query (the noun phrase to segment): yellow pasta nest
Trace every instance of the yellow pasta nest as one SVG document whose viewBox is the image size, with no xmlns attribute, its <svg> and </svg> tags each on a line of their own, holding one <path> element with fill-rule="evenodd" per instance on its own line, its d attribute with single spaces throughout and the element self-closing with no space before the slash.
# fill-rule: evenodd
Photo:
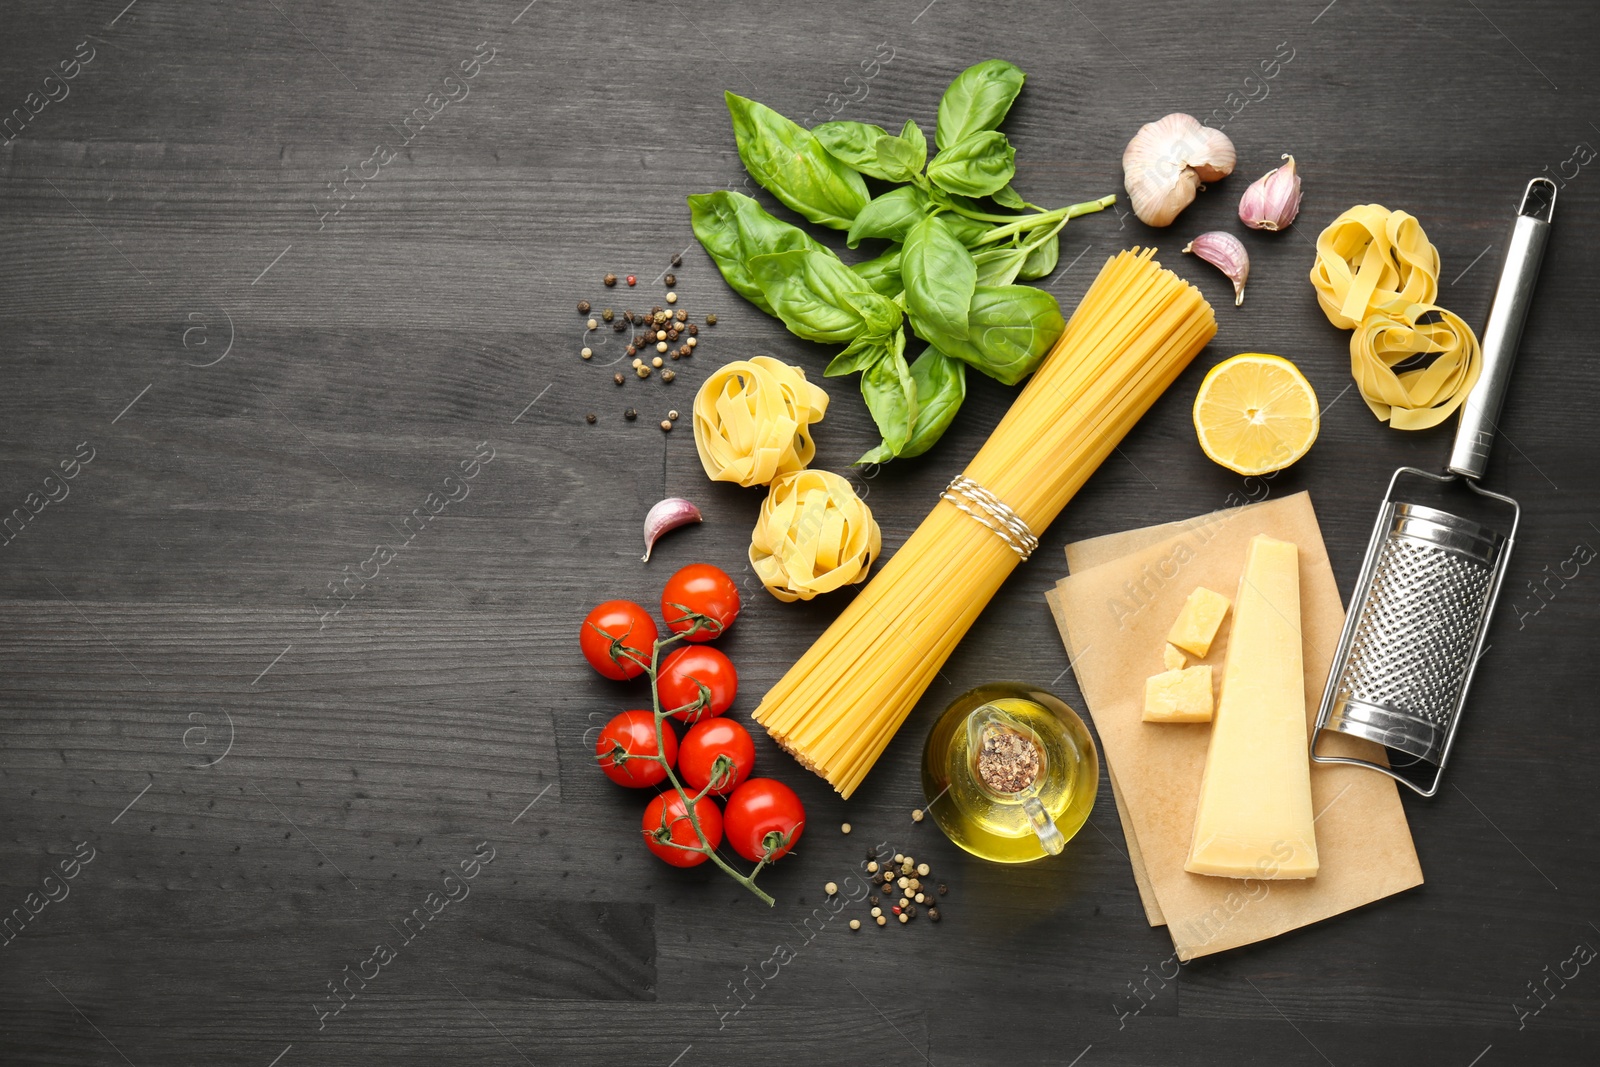
<svg viewBox="0 0 1600 1067">
<path fill-rule="evenodd" d="M 734 361 L 719 368 L 704 383 L 695 397 L 693 412 L 694 437 L 701 462 L 709 478 L 748 486 L 767 485 L 780 475 L 805 469 L 816 452 L 808 427 L 823 418 L 829 398 L 822 389 L 807 381 L 803 371 L 771 357 L 757 356 L 747 361 Z"/>
<path fill-rule="evenodd" d="M 784 602 L 803 600 L 864 580 L 881 549 L 881 531 L 870 511 L 843 477 L 824 470 L 799 470 L 780 476 L 772 485 L 753 532 L 749 555 L 750 563 L 770 593 Z"/>
<path fill-rule="evenodd" d="M 1423 429 L 1440 423 L 1461 405 L 1481 371 L 1481 349 L 1477 337 L 1462 318 L 1436 305 L 1440 264 L 1438 253 L 1413 215 L 1371 204 L 1354 207 L 1343 213 L 1318 236 L 1316 261 L 1309 276 L 1325 314 L 1335 326 L 1353 331 L 1350 344 L 1352 372 L 1363 399 L 1378 418 L 1398 429 Z M 1396 371 L 1397 364 L 1416 360 L 1415 365 Z"/>
</svg>

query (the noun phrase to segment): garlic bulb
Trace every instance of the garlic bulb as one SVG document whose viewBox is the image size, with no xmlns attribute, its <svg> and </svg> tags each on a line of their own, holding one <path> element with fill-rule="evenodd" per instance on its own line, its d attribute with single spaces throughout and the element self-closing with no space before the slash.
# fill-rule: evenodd
<svg viewBox="0 0 1600 1067">
<path fill-rule="evenodd" d="M 1241 199 L 1238 212 L 1242 223 L 1253 229 L 1276 231 L 1287 228 L 1297 216 L 1302 197 L 1301 182 L 1293 156 L 1286 154 L 1282 157 L 1287 163 L 1269 172 L 1248 187 Z"/>
<path fill-rule="evenodd" d="M 1137 218 L 1151 226 L 1168 226 L 1193 200 L 1202 183 L 1220 180 L 1233 171 L 1237 157 L 1231 140 L 1220 131 L 1203 126 L 1193 116 L 1175 112 L 1141 127 L 1126 147 L 1123 158 L 1125 185 Z"/>
<path fill-rule="evenodd" d="M 1193 254 L 1218 268 L 1232 281 L 1236 294 L 1236 306 L 1242 305 L 1244 287 L 1248 278 L 1250 266 L 1247 251 L 1238 238 L 1224 231 L 1213 231 L 1199 235 L 1181 251 Z"/>
</svg>

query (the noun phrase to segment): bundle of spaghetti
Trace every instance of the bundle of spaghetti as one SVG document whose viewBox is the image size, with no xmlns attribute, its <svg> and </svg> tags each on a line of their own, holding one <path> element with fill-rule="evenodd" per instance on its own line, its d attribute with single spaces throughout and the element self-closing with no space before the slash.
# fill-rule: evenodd
<svg viewBox="0 0 1600 1067">
<path fill-rule="evenodd" d="M 768 693 L 753 714 L 778 743 L 847 798 L 853 793 L 967 630 L 1041 533 L 1134 424 L 1217 331 L 1212 309 L 1196 289 L 1152 260 L 1154 251 L 1134 248 L 1109 259 L 1052 349 L 978 454 L 909 539 L 806 653 Z M 1027 538 L 1015 534 L 1019 519 Z"/>
</svg>

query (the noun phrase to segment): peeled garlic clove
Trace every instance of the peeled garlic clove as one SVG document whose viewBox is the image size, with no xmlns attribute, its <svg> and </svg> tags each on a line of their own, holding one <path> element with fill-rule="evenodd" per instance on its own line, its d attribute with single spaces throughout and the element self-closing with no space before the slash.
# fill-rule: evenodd
<svg viewBox="0 0 1600 1067">
<path fill-rule="evenodd" d="M 1167 226 L 1192 202 L 1202 183 L 1220 180 L 1233 171 L 1237 157 L 1231 140 L 1220 131 L 1203 126 L 1192 115 L 1174 113 L 1141 127 L 1126 147 L 1123 158 L 1125 186 L 1136 215 L 1149 226 Z"/>
<path fill-rule="evenodd" d="M 1248 187 L 1239 204 L 1239 217 L 1247 227 L 1275 232 L 1287 228 L 1297 216 L 1302 196 L 1301 183 L 1293 156 L 1286 153 L 1283 157 L 1287 163 L 1269 172 Z"/>
<path fill-rule="evenodd" d="M 683 498 L 666 498 L 654 505 L 647 514 L 644 523 L 644 537 L 646 546 L 643 561 L 648 562 L 655 543 L 661 535 L 683 525 L 702 521 L 701 512 L 693 503 Z"/>
<path fill-rule="evenodd" d="M 1248 254 L 1242 242 L 1230 233 L 1219 231 L 1211 231 L 1196 237 L 1182 251 L 1186 253 L 1192 253 L 1221 270 L 1233 283 L 1236 294 L 1236 306 L 1242 305 L 1244 288 L 1250 269 Z"/>
</svg>

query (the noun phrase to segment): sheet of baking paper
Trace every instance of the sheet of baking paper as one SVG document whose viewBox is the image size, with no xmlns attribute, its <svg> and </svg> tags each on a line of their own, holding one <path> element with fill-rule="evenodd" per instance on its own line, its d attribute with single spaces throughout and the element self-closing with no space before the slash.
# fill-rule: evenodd
<svg viewBox="0 0 1600 1067">
<path fill-rule="evenodd" d="M 1140 719 L 1145 678 L 1159 671 L 1165 636 L 1190 590 L 1201 584 L 1234 598 L 1249 540 L 1260 532 L 1299 545 L 1308 732 L 1313 721 L 1344 617 L 1338 591 L 1308 494 L 1303 493 L 1173 524 L 1135 532 L 1068 546 L 1068 558 L 1084 568 L 1061 580 L 1048 597 L 1102 744 L 1151 924 L 1166 923 L 1182 960 L 1259 941 L 1358 907 L 1422 883 L 1422 875 L 1395 783 L 1381 774 L 1351 766 L 1313 764 L 1311 778 L 1321 872 L 1305 882 L 1217 878 L 1184 872 L 1210 729 L 1208 724 L 1145 724 Z M 1361 740 L 1333 734 L 1324 744 L 1328 751 L 1381 759 L 1381 748 Z M 1206 660 L 1220 685 L 1230 629 L 1226 621 Z"/>
</svg>

